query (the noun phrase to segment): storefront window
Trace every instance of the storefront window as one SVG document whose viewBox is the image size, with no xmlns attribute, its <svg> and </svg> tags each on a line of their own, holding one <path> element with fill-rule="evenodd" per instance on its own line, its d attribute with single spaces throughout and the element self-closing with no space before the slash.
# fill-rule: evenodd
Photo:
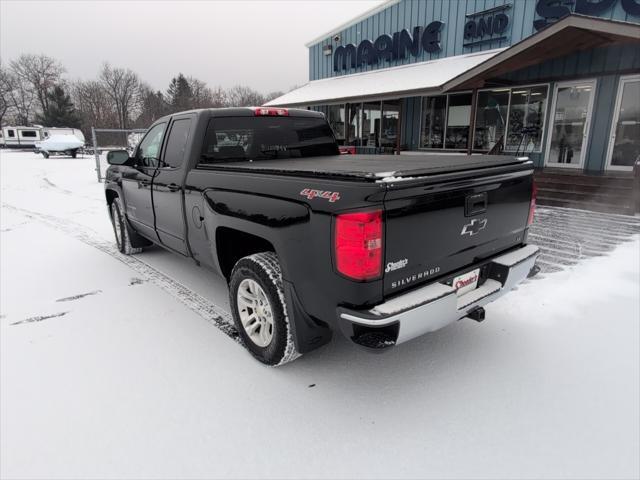
<svg viewBox="0 0 640 480">
<path fill-rule="evenodd" d="M 393 101 L 384 101 L 382 104 L 382 123 L 380 137 L 380 147 L 395 147 L 397 144 L 398 129 L 399 113 L 399 108 L 400 104 L 398 100 Z"/>
<path fill-rule="evenodd" d="M 467 148 L 469 139 L 470 119 L 471 109 L 472 93 L 467 94 L 449 95 L 447 118 L 447 125 L 445 145 L 445 149 L 463 149 Z"/>
<path fill-rule="evenodd" d="M 507 120 L 508 116 L 509 96 L 509 89 L 499 89 L 501 90 L 482 91 L 478 92 L 476 112 L 474 142 L 474 149 L 483 150 L 489 150 L 495 146 L 498 142 L 504 141 Z"/>
<path fill-rule="evenodd" d="M 345 105 L 330 105 L 328 108 L 328 116 L 327 114 L 328 121 L 333 131 L 337 141 L 340 145 L 344 144 L 345 136 Z"/>
<path fill-rule="evenodd" d="M 380 131 L 381 109 L 381 102 L 364 103 L 362 113 L 362 141 L 361 145 L 365 146 L 374 147 L 378 146 L 378 136 Z"/>
<path fill-rule="evenodd" d="M 348 117 L 347 128 L 348 128 L 346 144 L 351 145 L 361 145 L 362 137 L 361 108 L 361 104 L 348 104 Z"/>
<path fill-rule="evenodd" d="M 615 126 L 615 133 L 611 161 L 611 166 L 616 167 L 632 167 L 635 161 L 640 160 L 640 79 L 626 80 L 621 83 L 622 93 L 619 106 L 619 114 Z"/>
<path fill-rule="evenodd" d="M 423 117 L 421 143 L 421 148 L 440 148 L 456 150 L 466 149 L 469 138 L 470 118 L 472 93 L 464 93 L 430 97 L 425 97 L 423 104 Z"/>
<path fill-rule="evenodd" d="M 505 150 L 513 151 L 519 148 L 525 152 L 540 151 L 542 140 L 543 128 L 547 95 L 547 85 L 527 88 L 513 88 L 511 91 L 511 101 L 509 115 L 509 120 L 507 138 Z"/>
<path fill-rule="evenodd" d="M 423 104 L 423 113 L 421 139 L 420 147 L 427 148 L 443 148 L 444 144 L 445 120 L 447 96 L 435 96 L 433 97 L 425 97 Z"/>
</svg>

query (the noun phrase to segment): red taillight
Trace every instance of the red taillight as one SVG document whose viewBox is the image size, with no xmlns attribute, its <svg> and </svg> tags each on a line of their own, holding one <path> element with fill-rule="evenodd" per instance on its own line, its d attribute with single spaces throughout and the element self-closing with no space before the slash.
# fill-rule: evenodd
<svg viewBox="0 0 640 480">
<path fill-rule="evenodd" d="M 256 116 L 288 116 L 289 114 L 288 109 L 284 108 L 257 107 L 253 110 Z"/>
<path fill-rule="evenodd" d="M 537 191 L 537 187 L 535 183 L 535 181 L 533 181 L 532 186 L 532 194 L 530 204 L 529 215 L 527 225 L 531 225 L 533 223 L 534 219 L 535 212 L 536 206 Z"/>
<path fill-rule="evenodd" d="M 383 226 L 382 210 L 372 212 L 350 213 L 337 215 L 335 225 L 335 254 L 337 270 L 345 276 L 355 280 L 370 280 L 380 277 L 382 269 Z"/>
</svg>

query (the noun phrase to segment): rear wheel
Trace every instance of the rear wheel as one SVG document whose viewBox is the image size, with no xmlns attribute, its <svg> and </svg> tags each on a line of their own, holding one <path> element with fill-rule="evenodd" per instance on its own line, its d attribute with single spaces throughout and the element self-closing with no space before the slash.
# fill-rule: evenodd
<svg viewBox="0 0 640 480">
<path fill-rule="evenodd" d="M 75 149 L 71 151 L 70 154 L 72 158 L 76 158 L 77 156 L 77 149 Z"/>
<path fill-rule="evenodd" d="M 129 233 L 123 214 L 122 202 L 119 197 L 115 197 L 112 202 L 110 207 L 112 223 L 117 246 L 119 251 L 124 254 L 129 255 L 142 252 L 142 248 L 135 248 L 131 245 Z"/>
<path fill-rule="evenodd" d="M 246 347 L 255 358 L 263 363 L 274 366 L 283 364 L 294 360 L 300 356 L 295 347 L 285 303 L 281 271 L 276 254 L 272 252 L 263 252 L 242 258 L 237 262 L 232 271 L 230 285 L 230 304 L 236 327 Z"/>
<path fill-rule="evenodd" d="M 49 153 L 45 151 L 42 152 L 44 158 L 46 159 L 49 158 Z"/>
</svg>

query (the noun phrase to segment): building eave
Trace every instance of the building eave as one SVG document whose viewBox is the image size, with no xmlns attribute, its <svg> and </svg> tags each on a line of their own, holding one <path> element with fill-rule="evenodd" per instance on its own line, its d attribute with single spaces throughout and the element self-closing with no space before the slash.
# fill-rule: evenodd
<svg viewBox="0 0 640 480">
<path fill-rule="evenodd" d="M 496 77 L 503 73 L 526 67 L 582 50 L 620 43 L 636 42 L 640 43 L 640 25 L 628 22 L 591 17 L 575 14 L 563 18 L 506 49 L 493 57 L 452 79 L 443 85 L 442 90 L 446 92 L 451 90 L 483 87 L 486 79 Z"/>
</svg>

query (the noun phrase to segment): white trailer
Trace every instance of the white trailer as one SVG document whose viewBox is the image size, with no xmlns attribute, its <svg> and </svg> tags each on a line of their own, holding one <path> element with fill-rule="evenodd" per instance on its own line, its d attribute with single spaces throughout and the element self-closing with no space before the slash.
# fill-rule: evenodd
<svg viewBox="0 0 640 480">
<path fill-rule="evenodd" d="M 38 127 L 14 126 L 7 126 L 2 128 L 2 131 L 4 139 L 4 146 L 7 148 L 34 148 L 36 143 L 42 139 L 41 129 Z"/>
</svg>

